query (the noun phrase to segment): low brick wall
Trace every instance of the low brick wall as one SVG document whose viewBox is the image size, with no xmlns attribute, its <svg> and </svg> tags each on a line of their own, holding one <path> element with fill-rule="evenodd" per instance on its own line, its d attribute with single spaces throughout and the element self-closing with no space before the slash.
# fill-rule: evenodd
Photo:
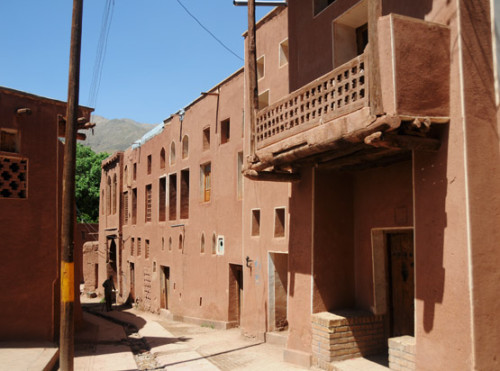
<svg viewBox="0 0 500 371">
<path fill-rule="evenodd" d="M 389 348 L 389 368 L 392 370 L 399 370 L 403 371 L 410 370 L 416 370 L 415 361 L 415 338 L 411 336 L 402 336 L 400 337 L 391 338 L 388 340 Z"/>
<path fill-rule="evenodd" d="M 337 311 L 334 313 L 325 312 L 317 313 L 312 315 L 312 331 L 313 339 L 312 343 L 313 365 L 327 370 L 330 362 L 362 356 L 366 356 L 384 352 L 387 348 L 384 335 L 384 329 L 383 316 L 364 311 L 353 310 L 351 311 Z"/>
</svg>

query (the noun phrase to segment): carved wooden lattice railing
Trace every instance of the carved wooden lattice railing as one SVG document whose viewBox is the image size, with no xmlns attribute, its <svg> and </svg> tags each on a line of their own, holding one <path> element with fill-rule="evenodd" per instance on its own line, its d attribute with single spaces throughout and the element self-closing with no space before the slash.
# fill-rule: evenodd
<svg viewBox="0 0 500 371">
<path fill-rule="evenodd" d="M 365 56 L 363 54 L 299 89 L 272 105 L 257 112 L 255 140 L 257 149 L 261 148 L 335 118 L 357 110 L 368 105 L 368 83 L 366 77 Z"/>
</svg>

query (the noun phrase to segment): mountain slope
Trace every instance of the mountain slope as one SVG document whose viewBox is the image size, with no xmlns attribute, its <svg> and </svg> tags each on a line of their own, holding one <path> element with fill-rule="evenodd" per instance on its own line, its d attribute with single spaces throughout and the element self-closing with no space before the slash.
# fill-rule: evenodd
<svg viewBox="0 0 500 371">
<path fill-rule="evenodd" d="M 90 146 L 93 151 L 97 153 L 104 152 L 112 153 L 116 151 L 123 150 L 131 146 L 133 142 L 140 138 L 148 131 L 154 128 L 157 125 L 139 123 L 130 119 L 115 119 L 109 120 L 103 117 L 93 114 L 91 122 L 96 123 L 92 136 L 92 130 L 83 131 L 87 136 L 87 140 L 78 142 L 86 146 Z"/>
</svg>

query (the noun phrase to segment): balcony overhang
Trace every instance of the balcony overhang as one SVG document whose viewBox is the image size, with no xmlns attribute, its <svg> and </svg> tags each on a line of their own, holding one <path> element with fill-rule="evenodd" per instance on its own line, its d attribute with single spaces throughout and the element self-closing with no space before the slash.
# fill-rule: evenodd
<svg viewBox="0 0 500 371">
<path fill-rule="evenodd" d="M 256 144 L 255 161 L 249 164 L 247 176 L 254 178 L 264 171 L 267 177 L 272 173 L 280 173 L 282 168 L 295 169 L 306 163 L 341 169 L 374 166 L 410 157 L 412 151 L 437 151 L 440 146 L 439 131 L 432 128 L 449 122 L 449 103 L 450 39 L 448 27 L 403 16 L 391 14 L 378 19 L 377 50 L 368 46 L 364 53 L 285 97 L 281 100 L 257 113 L 254 137 Z M 377 86 L 370 86 L 369 76 L 378 75 Z M 377 100 L 380 109 L 374 110 L 372 100 Z M 295 173 L 291 169 L 287 173 Z"/>
</svg>

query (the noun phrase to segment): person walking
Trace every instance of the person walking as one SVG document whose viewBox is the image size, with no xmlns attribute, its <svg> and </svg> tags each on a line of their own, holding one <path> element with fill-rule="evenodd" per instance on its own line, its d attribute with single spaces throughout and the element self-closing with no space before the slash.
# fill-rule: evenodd
<svg viewBox="0 0 500 371">
<path fill-rule="evenodd" d="M 110 277 L 108 279 L 104 281 L 103 285 L 104 289 L 106 307 L 106 311 L 111 311 L 112 309 L 112 294 L 115 289 L 112 276 L 108 276 Z"/>
</svg>

